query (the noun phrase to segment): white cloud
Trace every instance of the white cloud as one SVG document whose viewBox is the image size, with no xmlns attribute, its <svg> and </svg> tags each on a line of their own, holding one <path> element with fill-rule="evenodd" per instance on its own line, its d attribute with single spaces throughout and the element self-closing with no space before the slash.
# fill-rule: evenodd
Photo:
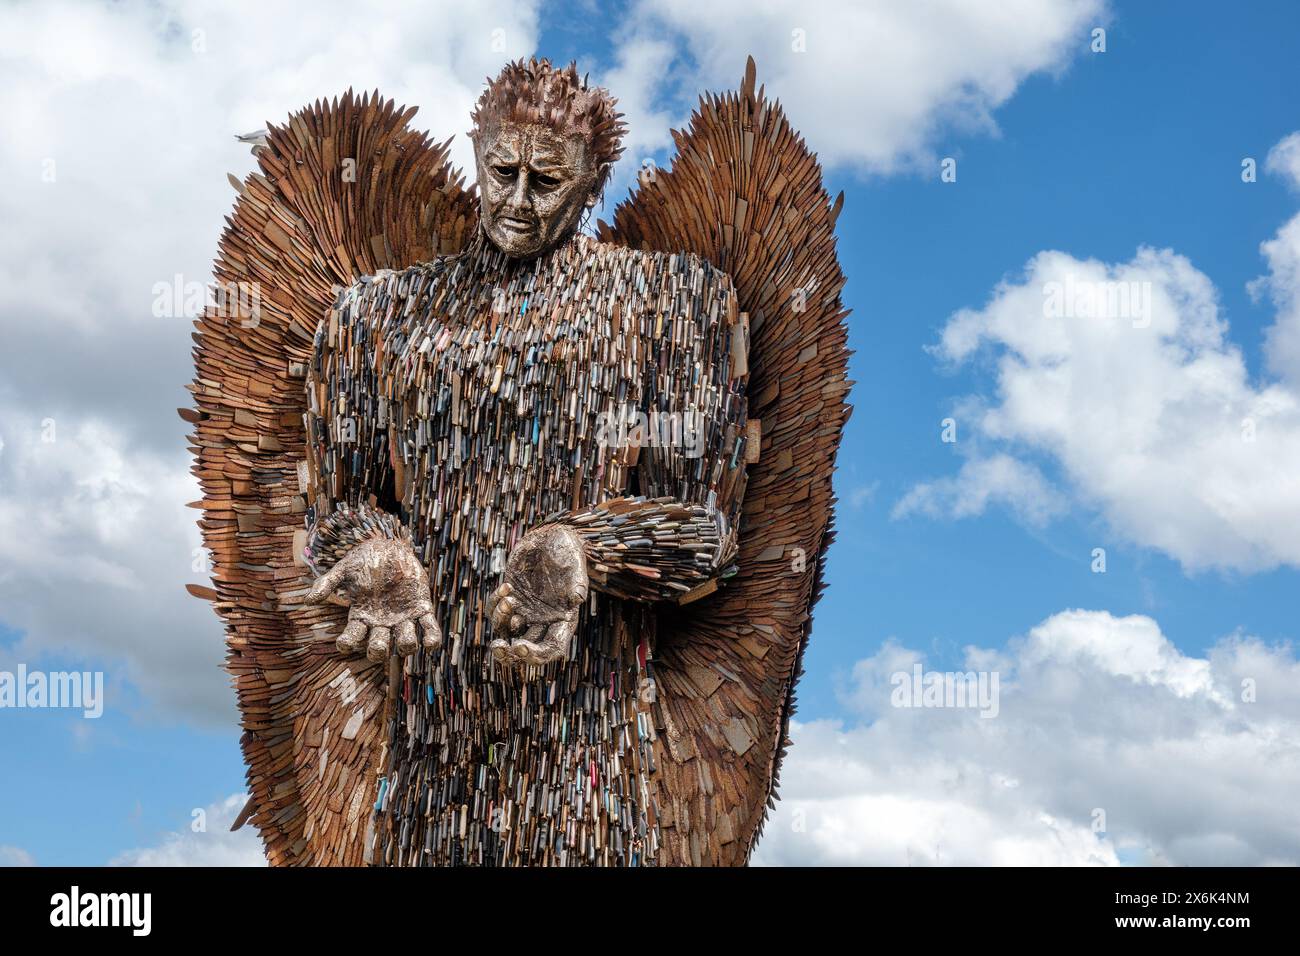
<svg viewBox="0 0 1300 956">
<path fill-rule="evenodd" d="M 1089 31 L 1106 17 L 1103 0 L 1009 0 L 990 5 L 948 0 L 926 3 L 849 3 L 833 0 L 720 0 L 703 4 L 689 0 L 642 0 L 616 38 L 621 64 L 608 80 L 612 90 L 633 107 L 635 148 L 653 149 L 669 145 L 667 115 L 644 109 L 652 90 L 676 95 L 679 106 L 692 107 L 700 89 L 733 89 L 742 77 L 746 55 L 753 53 L 769 92 L 783 101 L 793 122 L 825 161 L 883 173 L 931 160 L 940 133 L 950 128 L 996 133 L 993 112 L 1010 98 L 1026 77 L 1039 72 L 1060 72 L 1074 55 L 1087 50 Z"/>
<path fill-rule="evenodd" d="M 181 275 L 184 282 L 206 283 L 221 227 L 235 197 L 225 178 L 254 168 L 248 148 L 233 139 L 320 98 L 369 88 L 421 109 L 414 122 L 441 140 L 454 133 L 453 156 L 467 164 L 469 111 L 484 82 L 505 60 L 533 52 L 539 30 L 536 0 L 359 4 L 326 0 L 309 11 L 274 4 L 183 0 L 121 5 L 65 1 L 0 5 L 0 174 L 7 185 L 0 196 L 0 467 L 0 623 L 24 630 L 23 656 L 59 649 L 126 660 L 127 670 L 156 703 L 188 717 L 230 719 L 234 702 L 219 664 L 224 651 L 218 619 L 207 606 L 185 595 L 183 584 L 204 577 L 191 571 L 197 513 L 182 506 L 198 496 L 175 407 L 191 403 L 182 386 L 192 377 L 190 318 L 153 316 L 154 284 Z M 41 421 L 56 422 L 56 443 L 40 442 Z"/>
<path fill-rule="evenodd" d="M 1266 159 L 1266 169 L 1289 179 L 1293 187 L 1300 188 L 1300 132 L 1294 132 L 1284 138 L 1272 147 Z"/>
<path fill-rule="evenodd" d="M 194 567 L 200 541 L 194 512 L 184 504 L 201 497 L 180 448 L 169 454 L 130 441 L 120 429 L 92 418 L 79 418 L 75 412 L 42 422 L 23 409 L 0 408 L 0 431 L 6 439 L 0 462 L 0 596 L 4 623 L 24 634 L 9 656 L 31 663 L 47 652 L 70 652 L 109 669 L 105 704 L 109 710 L 123 702 L 115 668 L 124 663 L 123 676 L 168 710 L 209 722 L 233 718 L 233 698 L 220 670 L 225 649 L 211 608 L 183 591 L 185 582 L 208 582 L 208 575 Z"/>
<path fill-rule="evenodd" d="M 0 867 L 28 867 L 35 866 L 35 861 L 31 854 L 21 848 L 4 845 L 0 845 Z"/>
<path fill-rule="evenodd" d="M 1190 569 L 1214 568 L 1250 571 L 1300 563 L 1300 539 L 1292 532 L 1300 521 L 1300 378 L 1288 372 L 1300 368 L 1300 308 L 1296 307 L 1300 222 L 1297 216 L 1265 247 L 1272 269 L 1269 286 L 1282 307 L 1268 338 L 1268 359 L 1288 375 L 1276 383 L 1253 383 L 1238 348 L 1228 340 L 1213 283 L 1173 250 L 1140 249 L 1130 262 L 1113 265 L 1049 250 L 1032 258 L 1020 276 L 1000 283 L 983 309 L 962 309 L 947 322 L 935 353 L 954 365 L 984 353 L 992 360 L 995 394 L 960 401 L 956 416 L 968 439 L 964 449 L 970 459 L 957 476 L 914 487 L 895 508 L 897 513 L 979 514 L 990 501 L 1007 501 L 1031 519 L 1048 517 L 1042 482 L 1024 476 L 1029 454 L 1052 462 L 1075 499 L 1100 512 L 1116 535 L 1169 554 Z M 1002 475 L 1022 476 L 1019 485 Z"/>
<path fill-rule="evenodd" d="M 855 509 L 860 509 L 873 503 L 879 490 L 880 483 L 878 479 L 855 487 L 848 493 L 848 503 Z"/>
<path fill-rule="evenodd" d="M 1275 237 L 1262 243 L 1260 248 L 1269 268 L 1269 273 L 1251 284 L 1250 289 L 1255 295 L 1266 290 L 1277 309 L 1276 321 L 1266 332 L 1266 356 L 1270 370 L 1290 385 L 1293 391 L 1300 392 L 1300 214 L 1282 226 Z M 1300 162 L 1300 134 L 1294 134 L 1285 141 L 1297 143 L 1295 162 Z"/>
<path fill-rule="evenodd" d="M 235 794 L 216 804 L 203 808 L 201 817 L 203 829 L 196 833 L 192 826 L 166 835 L 158 845 L 125 851 L 114 858 L 109 865 L 151 867 L 164 866 L 187 867 L 208 866 L 266 866 L 266 861 L 261 841 L 254 826 L 248 825 L 232 833 L 229 828 L 247 800 L 246 794 Z"/>
<path fill-rule="evenodd" d="M 1029 524 L 1042 525 L 1065 510 L 1064 499 L 1044 478 L 1038 469 L 1006 454 L 965 461 L 957 476 L 916 484 L 893 506 L 892 517 L 899 518 L 918 513 L 931 517 L 949 516 L 959 518 L 981 514 L 992 501 L 1010 508 Z"/>
<path fill-rule="evenodd" d="M 793 747 L 782 772 L 782 796 L 755 858 L 765 864 L 1112 865 L 1121 861 L 1199 865 L 1300 864 L 1300 825 L 1291 809 L 1300 783 L 1300 666 L 1293 649 L 1235 635 L 1218 641 L 1204 659 L 1181 654 L 1149 617 L 1074 610 L 1057 613 L 999 651 L 968 647 L 962 669 L 1000 674 L 998 717 L 986 719 L 973 710 L 892 707 L 890 674 L 909 671 L 923 656 L 892 641 L 856 666 L 846 702 L 863 716 L 856 726 L 825 720 L 793 726 Z M 1253 681 L 1254 702 L 1243 701 L 1244 679 Z"/>
<path fill-rule="evenodd" d="M 655 37 L 635 31 L 615 49 L 616 64 L 601 76 L 599 82 L 615 96 L 628 128 L 623 144 L 625 151 L 618 172 L 627 183 L 647 158 L 670 143 L 666 132 L 678 118 L 664 102 L 665 82 L 672 74 L 672 65 L 678 53 L 677 45 L 664 37 Z M 615 195 L 611 190 L 609 199 Z"/>
</svg>

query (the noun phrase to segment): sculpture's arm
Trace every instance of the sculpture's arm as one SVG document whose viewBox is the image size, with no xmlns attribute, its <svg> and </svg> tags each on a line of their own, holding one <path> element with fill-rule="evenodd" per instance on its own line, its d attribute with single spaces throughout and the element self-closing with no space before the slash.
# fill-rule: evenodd
<svg viewBox="0 0 1300 956">
<path fill-rule="evenodd" d="M 591 588 L 626 600 L 687 602 L 707 595 L 730 573 L 737 548 L 737 523 L 752 432 L 747 428 L 743 355 L 744 322 L 736 313 L 729 281 L 724 274 L 704 266 L 690 290 L 695 297 L 688 308 L 670 308 L 676 318 L 659 325 L 647 362 L 642 404 L 628 409 L 637 420 L 606 430 L 620 439 L 609 442 L 632 467 L 637 496 L 617 498 L 555 517 L 528 532 L 510 554 L 502 583 L 492 597 L 493 648 L 498 657 L 539 664 L 563 656 L 576 624 L 577 610 Z"/>
<path fill-rule="evenodd" d="M 694 264 L 684 275 L 666 269 L 664 284 L 653 301 L 642 397 L 633 422 L 623 421 L 613 433 L 632 467 L 633 485 L 642 497 L 617 499 L 572 514 L 565 521 L 584 537 L 592 588 L 633 600 L 686 602 L 712 593 L 719 579 L 734 573 L 733 560 L 738 549 L 738 515 L 745 482 L 745 462 L 752 452 L 746 418 L 746 332 L 729 276 L 700 260 L 687 258 Z"/>
<path fill-rule="evenodd" d="M 374 491 L 382 488 L 388 473 L 386 432 L 376 434 L 381 404 L 374 390 L 380 375 L 368 365 L 374 362 L 377 310 L 371 307 L 371 284 L 364 281 L 344 290 L 317 330 L 308 377 L 308 472 L 313 494 L 304 558 L 317 579 L 304 599 L 311 604 L 333 599 L 350 606 L 348 622 L 335 643 L 341 654 L 352 654 L 363 648 L 371 662 L 386 661 L 394 636 L 399 654 L 412 654 L 417 647 L 417 621 L 427 650 L 436 650 L 443 639 L 432 608 L 428 575 L 413 549 L 409 534 L 397 518 L 376 506 Z"/>
<path fill-rule="evenodd" d="M 712 505 L 683 502 L 668 496 L 656 498 L 617 498 L 570 515 L 562 522 L 578 534 L 584 546 L 589 580 L 594 589 L 625 599 L 676 602 L 700 593 L 728 570 L 736 551 L 735 534 L 728 528 L 725 516 Z"/>
<path fill-rule="evenodd" d="M 589 587 L 623 599 L 646 601 L 684 601 L 708 592 L 734 553 L 734 538 L 719 524 L 723 517 L 711 506 L 683 503 L 671 498 L 623 497 L 558 517 L 528 532 L 511 553 L 502 582 L 493 595 L 489 609 L 495 634 L 514 636 L 513 641 L 499 635 L 491 645 L 498 658 L 543 665 L 564 655 L 576 626 L 578 608 L 586 599 Z"/>
</svg>

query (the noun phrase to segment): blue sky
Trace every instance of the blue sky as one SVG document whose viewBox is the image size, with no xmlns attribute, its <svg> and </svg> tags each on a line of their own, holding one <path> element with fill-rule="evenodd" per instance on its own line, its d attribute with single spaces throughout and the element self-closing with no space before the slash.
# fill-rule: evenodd
<svg viewBox="0 0 1300 956">
<path fill-rule="evenodd" d="M 1026 69 L 983 127 L 935 108 L 930 131 L 889 163 L 843 155 L 827 170 L 828 190 L 847 194 L 838 229 L 849 306 L 853 411 L 839 458 L 837 535 L 797 698 L 808 741 L 857 741 L 873 719 L 860 702 L 872 668 L 856 666 L 902 647 L 935 669 L 964 669 L 969 646 L 1000 653 L 1037 625 L 1068 609 L 1150 617 L 1183 659 L 1203 660 L 1234 633 L 1257 638 L 1290 667 L 1296 630 L 1297 561 L 1285 555 L 1258 569 L 1241 564 L 1199 568 L 1114 522 L 1055 456 L 1030 443 L 984 441 L 1037 468 L 1067 504 L 1040 525 L 995 502 L 970 518 L 893 513 L 911 488 L 955 474 L 972 451 L 940 441 L 940 423 L 968 395 L 996 402 L 999 351 L 986 350 L 954 366 L 933 350 L 954 312 L 990 307 L 1000 281 L 1022 282 L 1026 262 L 1045 249 L 1109 263 L 1128 263 L 1142 246 L 1173 249 L 1213 283 L 1229 341 L 1242 351 L 1252 388 L 1277 380 L 1267 363 L 1265 336 L 1279 309 L 1246 285 L 1269 270 L 1259 248 L 1300 211 L 1300 194 L 1264 166 L 1269 150 L 1300 127 L 1299 7 L 1279 2 L 1226 7 L 1197 3 L 1120 3 L 1074 26 L 1045 69 Z M 98 722 L 55 711 L 1 712 L 0 755 L 17 785 L 0 790 L 0 847 L 17 847 L 41 864 L 101 863 L 188 829 L 193 808 L 218 805 L 243 787 L 243 768 L 233 713 L 189 714 L 150 688 L 168 675 L 118 641 L 103 653 L 94 638 L 29 640 L 23 616 L 0 607 L 0 667 L 97 667 L 109 672 L 108 708 Z M 618 59 L 638 36 L 653 36 L 696 64 L 653 85 L 647 107 L 681 120 L 683 76 L 739 75 L 744 63 L 699 65 L 699 52 L 636 5 L 567 8 L 549 4 L 524 51 L 576 59 L 603 82 L 630 69 Z M 1241 834 L 1230 819 L 1211 828 L 1222 842 L 1134 827 L 1110 846 L 1124 862 L 1250 860 L 1233 854 L 1268 837 Z M 210 128 L 210 151 L 236 172 L 252 168 L 246 152 L 227 143 L 242 115 L 233 107 Z M 168 332 L 167 370 L 156 373 L 173 407 L 184 400 L 186 334 Z M 820 81 L 851 132 L 877 101 L 838 90 L 828 69 Z M 162 459 L 184 444 L 180 424 L 145 436 L 125 417 L 117 433 L 135 436 Z M 197 224 L 166 222 L 162 229 L 201 233 L 187 241 L 214 246 L 221 203 L 207 203 Z M 770 861 L 822 861 L 828 857 L 781 839 Z M 273 100 L 289 83 L 273 83 L 253 104 L 282 115 L 298 103 Z M 175 576 L 155 575 L 149 586 L 175 591 L 194 576 L 182 556 Z M 1091 53 L 1087 27 L 1105 24 L 1107 52 Z M 213 682 L 214 656 L 198 650 L 197 681 Z M 940 182 L 938 158 L 957 158 L 957 182 Z M 301 71 L 295 82 L 324 82 L 329 64 Z M 795 783 L 800 796 L 830 819 L 831 806 Z M 156 135 L 170 135 L 161 115 L 137 117 Z M 1241 161 L 1258 160 L 1258 182 L 1242 183 Z M 1096 546 L 1107 549 L 1107 573 L 1089 570 Z M 1040 801 L 1058 819 L 1064 811 L 1045 794 Z M 193 639 L 220 643 L 214 625 Z M 668 150 L 643 150 L 638 154 L 668 160 Z M 0 434 L 12 445 L 18 423 Z M 793 125 L 808 129 L 792 104 Z M 973 426 L 959 417 L 959 436 Z"/>
<path fill-rule="evenodd" d="M 849 196 L 839 226 L 851 317 L 855 409 L 841 454 L 840 498 L 879 481 L 870 504 L 842 504 L 827 596 L 818 610 L 818 636 L 809 653 L 809 675 L 801 687 L 803 717 L 834 715 L 834 674 L 888 634 L 947 655 L 966 643 L 995 644 L 1063 607 L 1104 607 L 1117 614 L 1154 614 L 1181 649 L 1196 652 L 1237 628 L 1269 638 L 1294 639 L 1298 580 L 1294 568 L 1258 574 L 1187 573 L 1166 556 L 1123 542 L 1082 509 L 1034 534 L 999 512 L 960 522 L 891 521 L 890 506 L 913 481 L 952 470 L 953 446 L 939 442 L 939 421 L 951 412 L 953 398 L 980 388 L 980 368 L 947 375 L 925 350 L 952 311 L 982 305 L 998 280 L 1044 248 L 1112 261 L 1128 260 L 1140 245 L 1173 246 L 1216 282 L 1233 341 L 1243 349 L 1252 375 L 1260 376 L 1262 331 L 1275 314 L 1269 302 L 1252 302 L 1245 285 L 1265 271 L 1258 248 L 1300 205 L 1278 178 L 1262 175 L 1251 185 L 1240 181 L 1242 157 L 1262 159 L 1272 145 L 1300 126 L 1300 112 L 1291 93 L 1300 71 L 1291 42 L 1300 12 L 1284 5 L 1251 5 L 1227 15 L 1195 15 L 1196 5 L 1146 3 L 1120 6 L 1104 54 L 1081 56 L 1061 78 L 1034 77 L 997 116 L 1001 136 L 945 139 L 946 152 L 960 159 L 957 184 L 911 175 L 879 180 L 832 174 L 831 184 Z M 1107 574 L 1090 572 L 1092 547 L 1107 547 Z"/>
</svg>

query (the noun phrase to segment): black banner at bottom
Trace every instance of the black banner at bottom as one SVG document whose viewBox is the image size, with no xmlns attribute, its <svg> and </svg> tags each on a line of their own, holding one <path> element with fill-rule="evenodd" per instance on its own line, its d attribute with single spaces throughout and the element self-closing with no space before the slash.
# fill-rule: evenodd
<svg viewBox="0 0 1300 956">
<path fill-rule="evenodd" d="M 311 870 L 54 868 L 0 870 L 0 919 L 13 940 L 35 935 L 76 936 L 76 943 L 156 940 L 213 943 L 388 946 L 405 930 L 436 948 L 470 935 L 491 944 L 510 939 L 617 946 L 631 927 L 642 926 L 646 943 L 701 934 L 731 943 L 734 935 L 763 939 L 778 924 L 792 931 L 823 929 L 877 939 L 915 932 L 918 945 L 938 931 L 966 933 L 982 928 L 1000 942 L 1052 933 L 1066 940 L 1131 937 L 1142 945 L 1164 940 L 1181 945 L 1195 936 L 1220 945 L 1294 935 L 1300 876 L 1296 869 L 796 869 L 583 871 L 571 870 Z"/>
</svg>

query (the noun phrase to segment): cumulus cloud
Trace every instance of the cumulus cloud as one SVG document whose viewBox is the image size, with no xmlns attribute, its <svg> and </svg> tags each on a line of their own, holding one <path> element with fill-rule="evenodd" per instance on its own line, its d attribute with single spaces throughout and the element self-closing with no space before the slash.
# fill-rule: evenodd
<svg viewBox="0 0 1300 956">
<path fill-rule="evenodd" d="M 246 826 L 232 833 L 229 828 L 247 800 L 246 794 L 235 794 L 202 810 L 189 827 L 166 835 L 157 845 L 125 851 L 112 859 L 109 865 L 151 867 L 163 866 L 184 867 L 209 867 L 266 866 L 266 861 L 261 842 L 254 827 Z"/>
<path fill-rule="evenodd" d="M 1028 523 L 1039 526 L 1066 510 L 1064 499 L 1046 480 L 1037 468 L 1005 454 L 965 461 L 957 476 L 916 484 L 893 506 L 892 517 L 899 518 L 918 513 L 932 517 L 950 516 L 960 518 L 982 513 L 992 501 L 1010 508 Z"/>
<path fill-rule="evenodd" d="M 1266 333 L 1266 358 L 1271 371 L 1289 384 L 1294 391 L 1300 392 L 1300 213 L 1282 226 L 1275 237 L 1262 243 L 1260 249 L 1268 265 L 1269 272 L 1251 284 L 1250 291 L 1256 295 L 1268 293 L 1277 310 L 1276 320 Z M 1290 179 L 1293 186 L 1300 188 L 1300 131 L 1282 140 L 1269 154 L 1267 168 Z"/>
<path fill-rule="evenodd" d="M 20 848 L 11 846 L 0 846 L 0 867 L 26 867 L 35 866 L 35 860 L 28 852 Z"/>
<path fill-rule="evenodd" d="M 185 581 L 207 581 L 194 511 L 184 505 L 200 496 L 197 484 L 187 473 L 182 449 L 167 455 L 128 440 L 122 430 L 94 418 L 60 417 L 34 421 L 24 410 L 0 406 L 0 432 L 6 439 L 0 461 L 0 512 L 0 600 L 5 624 L 24 635 L 8 656 L 31 662 L 47 651 L 69 651 L 111 669 L 105 704 L 111 709 L 123 700 L 116 678 L 121 675 L 170 712 L 183 711 L 200 721 L 212 722 L 233 717 L 233 700 L 220 669 L 225 650 L 211 609 L 182 591 Z"/>
<path fill-rule="evenodd" d="M 0 622 L 23 632 L 22 658 L 58 649 L 125 662 L 125 673 L 167 711 L 206 721 L 231 718 L 234 702 L 221 672 L 222 638 L 216 615 L 182 591 L 184 583 L 205 578 L 193 569 L 197 513 L 182 506 L 198 496 L 176 406 L 191 404 L 183 385 L 192 377 L 190 314 L 154 314 L 156 283 L 207 283 L 218 234 L 234 198 L 225 173 L 245 174 L 255 165 L 247 147 L 234 139 L 321 97 L 378 87 L 385 95 L 422 108 L 414 121 L 442 139 L 454 133 L 453 157 L 467 165 L 469 112 L 485 78 L 508 59 L 534 51 L 539 9 L 534 0 L 357 4 L 328 0 L 305 10 L 268 4 L 183 0 L 121 5 L 58 1 L 0 6 L 0 172 L 8 186 L 0 195 L 0 413 Z M 53 422 L 56 440 L 44 441 L 47 420 Z"/>
<path fill-rule="evenodd" d="M 747 55 L 754 55 L 770 92 L 781 99 L 797 126 L 825 161 L 883 173 L 930 162 L 940 129 L 997 132 L 993 114 L 1030 74 L 1061 71 L 1075 53 L 1087 50 L 1088 32 L 1106 17 L 1103 0 L 1010 0 L 993 5 L 951 0 L 926 3 L 848 3 L 829 0 L 725 0 L 704 4 L 683 0 L 643 0 L 635 6 L 620 44 L 617 94 L 633 102 L 640 127 L 634 127 L 635 149 L 652 149 L 669 145 L 667 114 L 643 110 L 647 90 L 664 89 L 688 107 L 700 89 L 731 89 L 739 82 Z"/>
<path fill-rule="evenodd" d="M 892 641 L 856 665 L 844 701 L 859 714 L 859 722 L 821 721 L 794 725 L 795 744 L 782 773 L 782 799 L 767 827 L 755 861 L 764 864 L 965 865 L 1114 865 L 1120 862 L 1186 865 L 1300 864 L 1300 825 L 1291 809 L 1300 778 L 1300 663 L 1290 645 L 1272 646 L 1242 634 L 1224 637 L 1202 659 L 1182 654 L 1149 616 L 1117 617 L 1105 611 L 1070 610 L 1056 614 L 998 650 L 968 647 L 961 671 L 1000 675 L 998 716 L 988 720 L 972 709 L 891 706 L 898 672 L 909 674 L 925 657 Z"/>
<path fill-rule="evenodd" d="M 1281 175 L 1289 179 L 1292 186 L 1300 189 L 1300 132 L 1294 132 L 1284 138 L 1272 147 L 1266 159 L 1266 170 Z"/>
<path fill-rule="evenodd" d="M 1264 283 L 1279 306 L 1276 321 L 1267 333 L 1266 356 L 1276 381 L 1253 382 L 1239 348 L 1229 340 L 1213 283 L 1182 256 L 1169 249 L 1141 248 L 1128 263 L 1110 264 L 1047 250 L 1031 259 L 1020 275 L 1000 283 L 984 308 L 959 310 L 945 325 L 934 353 L 952 366 L 987 356 L 994 373 L 993 395 L 971 395 L 958 403 L 956 417 L 970 439 L 964 447 L 969 459 L 958 475 L 916 485 L 896 506 L 895 514 L 975 515 L 991 503 L 1007 503 L 1033 521 L 1055 513 L 1041 503 L 1055 498 L 1033 468 L 1035 460 L 1048 461 L 1072 498 L 1099 512 L 1116 535 L 1168 554 L 1192 570 L 1208 568 L 1252 571 L 1300 563 L 1300 448 L 1300 218 L 1296 216 L 1263 248 L 1271 270 Z"/>
</svg>

